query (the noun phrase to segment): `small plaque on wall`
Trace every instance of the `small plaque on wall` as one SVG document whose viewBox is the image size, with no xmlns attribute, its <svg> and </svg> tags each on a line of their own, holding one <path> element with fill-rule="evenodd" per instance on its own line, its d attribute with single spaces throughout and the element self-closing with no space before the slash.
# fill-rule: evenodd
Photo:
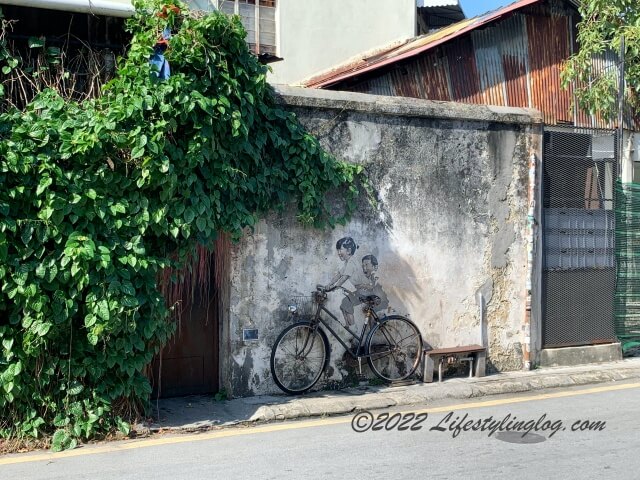
<svg viewBox="0 0 640 480">
<path fill-rule="evenodd" d="M 258 333 L 258 329 L 243 329 L 243 341 L 248 342 L 254 341 L 258 341 L 259 337 Z"/>
</svg>

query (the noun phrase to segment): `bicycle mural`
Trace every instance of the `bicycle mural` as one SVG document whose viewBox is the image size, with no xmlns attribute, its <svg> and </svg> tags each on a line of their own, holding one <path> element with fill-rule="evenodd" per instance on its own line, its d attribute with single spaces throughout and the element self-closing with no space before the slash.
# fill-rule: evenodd
<svg viewBox="0 0 640 480">
<path fill-rule="evenodd" d="M 281 332 L 272 348 L 270 364 L 273 378 L 280 389 L 289 394 L 303 393 L 314 386 L 328 366 L 331 351 L 325 329 L 343 346 L 347 354 L 358 361 L 359 373 L 362 374 L 362 358 L 366 360 L 373 373 L 382 380 L 391 382 L 405 379 L 414 373 L 419 363 L 422 350 L 422 340 L 420 332 L 412 321 L 402 315 L 387 315 L 389 301 L 377 275 L 379 263 L 376 255 L 366 254 L 361 257 L 357 256 L 358 245 L 352 237 L 342 237 L 336 243 L 335 248 L 342 265 L 327 285 L 317 285 L 311 297 L 298 297 L 301 305 L 293 305 L 289 308 L 296 321 Z M 337 291 L 344 294 L 340 307 L 344 324 L 328 308 L 329 293 Z M 356 307 L 361 305 L 364 316 L 364 321 L 359 334 L 354 316 Z M 337 323 L 350 338 L 350 343 L 337 333 Z M 305 308 L 297 309 L 304 304 Z"/>
</svg>

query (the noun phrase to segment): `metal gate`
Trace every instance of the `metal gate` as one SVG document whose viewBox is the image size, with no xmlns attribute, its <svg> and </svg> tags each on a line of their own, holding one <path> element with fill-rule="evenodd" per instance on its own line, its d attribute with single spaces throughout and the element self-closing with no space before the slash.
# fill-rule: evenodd
<svg viewBox="0 0 640 480">
<path fill-rule="evenodd" d="M 613 308 L 616 278 L 615 255 L 615 215 L 614 210 L 615 182 L 617 177 L 616 136 L 615 131 L 575 128 L 545 127 L 543 153 L 543 266 L 542 281 L 543 347 L 553 347 L 602 343 L 615 341 Z"/>
</svg>

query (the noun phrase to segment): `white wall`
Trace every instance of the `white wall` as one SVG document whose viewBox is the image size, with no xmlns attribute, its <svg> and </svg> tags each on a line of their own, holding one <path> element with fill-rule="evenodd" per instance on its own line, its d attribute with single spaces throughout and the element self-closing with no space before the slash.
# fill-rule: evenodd
<svg viewBox="0 0 640 480">
<path fill-rule="evenodd" d="M 415 33 L 416 0 L 279 0 L 277 10 L 279 37 L 278 41 L 279 49 L 278 56 L 285 60 L 271 64 L 273 71 L 269 78 L 270 83 L 294 84 L 316 73 L 330 68 L 358 54 L 396 41 L 411 38 Z"/>
</svg>

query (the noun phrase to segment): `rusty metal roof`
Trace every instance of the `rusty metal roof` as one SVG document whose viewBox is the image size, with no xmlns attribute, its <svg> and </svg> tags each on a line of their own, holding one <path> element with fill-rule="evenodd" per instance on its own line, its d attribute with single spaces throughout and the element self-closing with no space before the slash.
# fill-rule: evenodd
<svg viewBox="0 0 640 480">
<path fill-rule="evenodd" d="M 350 61 L 328 71 L 315 76 L 301 83 L 305 86 L 312 88 L 323 88 L 365 72 L 369 72 L 419 54 L 450 40 L 488 24 L 527 6 L 544 2 L 544 0 L 519 0 L 509 5 L 470 19 L 466 19 L 443 28 L 431 33 L 410 39 L 400 45 L 395 43 L 388 48 L 378 48 L 376 54 L 360 56 L 356 61 Z"/>
<path fill-rule="evenodd" d="M 353 70 L 343 69 L 323 79 L 334 81 L 327 88 L 351 91 L 369 94 L 484 105 L 532 108 L 541 111 L 545 125 L 573 125 L 577 127 L 609 129 L 616 125 L 600 115 L 583 112 L 576 104 L 575 89 L 582 83 L 574 83 L 565 88 L 561 76 L 563 65 L 576 48 L 576 25 L 581 21 L 573 0 L 542 0 L 505 16 L 484 28 L 476 28 L 463 35 L 457 33 L 474 25 L 475 19 L 440 31 L 436 34 L 415 39 L 369 54 L 368 58 L 352 64 Z M 606 51 L 594 58 L 594 75 L 615 70 L 617 55 L 612 51 Z M 640 127 L 640 119 L 628 112 L 626 123 L 636 130 Z M 390 59 L 395 63 L 399 57 L 407 59 L 384 68 L 374 69 Z M 362 66 L 372 65 L 372 69 L 367 73 Z M 407 58 L 407 52 L 422 52 Z M 354 77 L 344 81 L 337 80 L 349 76 Z"/>
</svg>

